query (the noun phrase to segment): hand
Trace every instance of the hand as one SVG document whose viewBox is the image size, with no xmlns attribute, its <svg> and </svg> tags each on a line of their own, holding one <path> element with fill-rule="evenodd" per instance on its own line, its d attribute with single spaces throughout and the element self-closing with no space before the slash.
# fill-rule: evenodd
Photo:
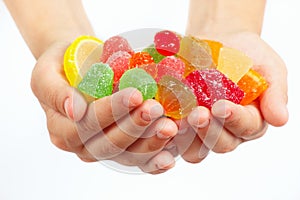
<svg viewBox="0 0 300 200">
<path fill-rule="evenodd" d="M 204 107 L 198 107 L 191 112 L 187 119 L 177 122 L 180 127 L 180 132 L 185 134 L 178 134 L 174 140 L 177 144 L 179 152 L 185 160 L 195 163 L 200 162 L 208 154 L 209 150 L 219 153 L 230 152 L 243 142 L 253 140 L 263 136 L 267 129 L 267 125 L 278 126 L 284 125 L 288 119 L 288 112 L 286 107 L 287 101 L 287 72 L 285 64 L 281 59 L 257 34 L 245 32 L 232 34 L 219 38 L 210 38 L 221 41 L 224 45 L 238 49 L 244 52 L 254 60 L 255 69 L 264 76 L 269 84 L 269 87 L 258 100 L 249 105 L 245 106 L 237 105 L 229 101 L 221 100 L 214 104 L 211 111 Z"/>
<path fill-rule="evenodd" d="M 88 105 L 82 96 L 74 88 L 70 87 L 65 78 L 62 65 L 63 61 L 63 56 L 68 44 L 62 43 L 55 43 L 39 58 L 33 71 L 31 85 L 33 91 L 45 112 L 47 119 L 47 124 L 51 140 L 57 147 L 66 151 L 74 152 L 78 157 L 84 161 L 91 162 L 102 160 L 111 160 L 127 166 L 136 166 L 145 172 L 150 173 L 161 173 L 166 171 L 174 166 L 176 153 L 165 150 L 172 137 L 177 133 L 178 129 L 175 123 L 171 120 L 166 118 L 162 118 L 163 112 L 163 108 L 158 102 L 151 100 L 143 101 L 141 93 L 137 89 L 130 88 L 120 91 L 110 96 L 102 98 Z"/>
</svg>

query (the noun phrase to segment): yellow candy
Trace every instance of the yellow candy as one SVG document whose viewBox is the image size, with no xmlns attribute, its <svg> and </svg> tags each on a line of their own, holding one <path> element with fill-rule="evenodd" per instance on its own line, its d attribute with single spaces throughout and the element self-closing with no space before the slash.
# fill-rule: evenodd
<svg viewBox="0 0 300 200">
<path fill-rule="evenodd" d="M 64 70 L 67 78 L 71 86 L 77 87 L 77 86 L 82 79 L 84 75 L 88 70 L 91 65 L 100 61 L 100 56 L 102 52 L 102 46 L 103 42 L 97 38 L 92 36 L 79 36 L 68 48 L 65 53 L 64 58 Z"/>
<path fill-rule="evenodd" d="M 234 82 L 237 83 L 249 70 L 253 65 L 253 61 L 241 51 L 232 48 L 226 47 L 222 47 L 220 50 L 217 69 L 218 70 L 224 74 L 230 79 Z"/>
</svg>

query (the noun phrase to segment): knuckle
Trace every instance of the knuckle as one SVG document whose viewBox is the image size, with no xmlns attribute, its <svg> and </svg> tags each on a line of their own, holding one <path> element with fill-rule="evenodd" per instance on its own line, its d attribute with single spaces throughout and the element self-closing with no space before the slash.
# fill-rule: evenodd
<svg viewBox="0 0 300 200">
<path fill-rule="evenodd" d="M 236 118 L 232 118 L 225 121 L 227 122 L 225 122 L 227 126 L 233 127 L 237 127 L 241 126 L 242 122 L 241 118 L 239 117 L 234 117 Z"/>
<path fill-rule="evenodd" d="M 55 136 L 52 134 L 50 134 L 50 140 L 52 143 L 53 144 L 58 148 L 65 151 L 70 151 L 70 149 L 62 138 Z"/>
</svg>

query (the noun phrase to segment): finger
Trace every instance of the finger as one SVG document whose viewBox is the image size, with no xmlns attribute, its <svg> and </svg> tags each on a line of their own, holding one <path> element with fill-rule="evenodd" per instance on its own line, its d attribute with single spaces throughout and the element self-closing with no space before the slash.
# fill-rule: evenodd
<svg viewBox="0 0 300 200">
<path fill-rule="evenodd" d="M 235 104 L 229 101 L 224 100 L 220 100 L 215 103 L 212 108 L 212 115 L 216 118 L 222 121 L 225 128 L 230 132 L 237 137 L 247 140 L 251 140 L 260 137 L 265 133 L 266 129 L 266 124 L 262 117 L 258 106 L 253 103 L 252 105 L 243 106 Z"/>
<path fill-rule="evenodd" d="M 189 147 L 183 152 L 181 154 L 182 158 L 186 161 L 192 163 L 198 163 L 202 161 L 208 154 L 209 153 L 209 149 L 205 146 L 198 136 L 195 136 L 193 141 Z M 178 139 L 183 136 L 182 135 L 177 138 Z M 190 131 L 194 131 L 193 132 L 195 131 L 191 129 Z M 187 132 L 186 134 L 188 134 Z"/>
<path fill-rule="evenodd" d="M 164 149 L 167 144 L 176 134 L 178 130 L 176 125 L 171 119 L 165 118 L 160 118 L 152 124 L 146 131 L 141 138 L 140 138 L 131 145 L 121 154 L 112 159 L 121 164 L 128 166 L 138 166 L 143 165 L 148 162 L 151 158 Z"/>
<path fill-rule="evenodd" d="M 282 60 L 269 46 L 267 46 L 269 54 L 265 57 L 272 58 L 267 60 L 269 61 L 262 66 L 255 66 L 255 69 L 258 71 L 267 79 L 269 86 L 260 99 L 260 107 L 263 115 L 266 121 L 270 124 L 274 126 L 281 126 L 287 123 L 288 119 L 288 112 L 287 105 L 288 99 L 287 92 L 288 88 L 287 79 L 287 69 L 284 62 Z"/>
<path fill-rule="evenodd" d="M 139 166 L 142 171 L 146 173 L 157 174 L 163 173 L 167 171 L 175 166 L 175 160 L 171 153 L 167 151 L 162 151 L 154 157 L 147 163 L 145 165 Z"/>
<path fill-rule="evenodd" d="M 86 113 L 82 120 L 77 123 L 78 127 L 78 131 L 84 143 L 89 139 L 114 123 L 123 117 L 129 114 L 133 109 L 138 107 L 143 103 L 143 99 L 141 93 L 137 89 L 131 88 L 127 88 L 125 89 L 106 97 L 98 99 L 98 100 L 93 102 L 89 105 Z M 149 111 L 144 110 L 145 114 Z"/>
<path fill-rule="evenodd" d="M 166 118 L 160 118 L 152 124 L 151 125 L 146 131 L 143 135 L 143 137 L 138 139 L 137 141 L 128 148 L 127 149 L 128 152 L 137 153 L 157 153 L 157 151 L 161 151 L 169 141 L 169 140 L 175 136 L 178 131 L 177 125 L 170 119 Z"/>
<path fill-rule="evenodd" d="M 217 153 L 224 153 L 229 152 L 235 149 L 238 145 L 242 143 L 244 141 L 240 138 L 236 137 L 224 128 L 223 123 L 216 119 L 211 116 L 207 119 L 203 118 L 203 116 L 206 116 L 208 111 L 205 108 L 201 107 L 197 107 L 199 108 L 193 110 L 191 114 L 189 115 L 188 120 L 191 125 L 196 132 L 199 137 L 207 148 L 212 150 Z M 209 121 L 203 124 L 203 121 L 207 121 L 208 120 Z"/>
<path fill-rule="evenodd" d="M 32 74 L 31 84 L 32 90 L 41 103 L 42 103 L 65 116 L 67 116 L 76 121 L 80 120 L 83 116 L 86 110 L 87 105 L 83 97 L 69 85 L 65 78 L 64 72 L 62 66 L 64 53 L 67 46 L 63 45 L 62 46 L 50 49 L 43 55 L 39 58 L 33 71 Z M 76 107 L 75 111 L 72 107 Z M 70 112 L 67 114 L 67 110 Z"/>
<path fill-rule="evenodd" d="M 118 155 L 122 153 L 142 135 L 153 120 L 163 115 L 163 108 L 159 103 L 154 100 L 147 100 L 140 106 L 136 109 L 131 112 L 130 115 L 124 117 L 116 122 L 114 125 L 107 128 L 100 132 L 95 136 L 90 139 L 85 143 L 85 147 L 82 154 L 91 155 L 99 160 L 109 159 Z"/>
</svg>

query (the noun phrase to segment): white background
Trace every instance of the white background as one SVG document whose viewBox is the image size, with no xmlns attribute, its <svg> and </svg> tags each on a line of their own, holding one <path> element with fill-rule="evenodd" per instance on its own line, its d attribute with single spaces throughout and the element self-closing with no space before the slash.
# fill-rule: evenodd
<svg viewBox="0 0 300 200">
<path fill-rule="evenodd" d="M 300 200 L 300 140 L 299 122 L 300 118 L 299 95 L 300 77 L 299 79 L 300 11 L 299 1 L 293 0 L 272 0 L 268 1 L 262 37 L 279 53 L 286 62 L 289 72 L 289 100 L 290 120 L 286 126 L 279 128 L 270 127 L 267 134 L 262 138 L 239 146 L 234 152 L 222 155 L 212 153 L 202 163 L 194 165 L 186 163 L 182 160 L 178 160 L 176 167 L 167 173 L 155 176 L 151 175 L 129 175 L 114 171 L 98 163 L 87 164 L 80 161 L 75 155 L 59 150 L 50 143 L 46 127 L 44 114 L 29 87 L 31 72 L 35 62 L 2 2 L 0 0 L 0 60 L 1 64 L 0 87 L 0 200 L 51 200 L 138 199 L 194 199 L 215 200 L 219 199 L 234 200 Z M 98 1 L 85 1 L 85 7 L 99 37 L 104 39 L 124 31 L 140 28 L 153 27 L 169 29 L 184 33 L 187 14 L 188 3 L 181 0 L 155 0 L 150 1 L 130 0 L 126 1 L 118 0 L 110 0 L 105 3 L 105 7 Z"/>
</svg>

